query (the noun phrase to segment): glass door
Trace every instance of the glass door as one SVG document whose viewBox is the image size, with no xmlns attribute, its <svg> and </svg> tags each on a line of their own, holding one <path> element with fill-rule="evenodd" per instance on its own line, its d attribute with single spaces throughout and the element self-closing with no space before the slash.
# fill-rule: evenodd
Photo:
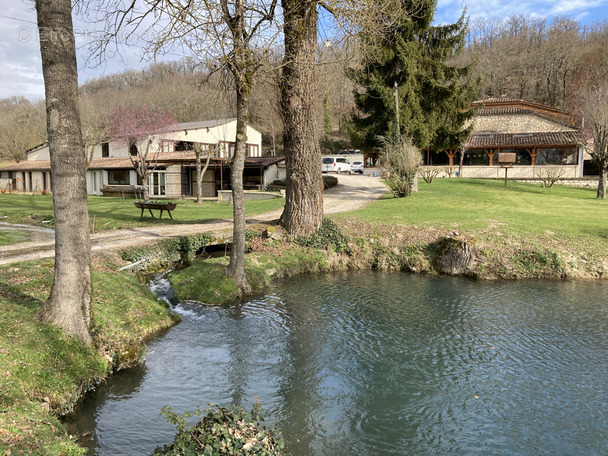
<svg viewBox="0 0 608 456">
<path fill-rule="evenodd" d="M 166 171 L 155 171 L 150 175 L 149 182 L 149 193 L 151 197 L 156 196 L 165 196 L 166 192 Z"/>
</svg>

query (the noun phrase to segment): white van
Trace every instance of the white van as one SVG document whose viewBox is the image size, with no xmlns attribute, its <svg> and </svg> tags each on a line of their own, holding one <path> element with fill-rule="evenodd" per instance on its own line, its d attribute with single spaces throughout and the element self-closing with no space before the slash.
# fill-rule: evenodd
<svg viewBox="0 0 608 456">
<path fill-rule="evenodd" d="M 351 165 L 348 159 L 344 157 L 323 157 L 322 162 L 322 172 L 325 173 L 329 172 L 344 173 L 351 174 Z"/>
</svg>

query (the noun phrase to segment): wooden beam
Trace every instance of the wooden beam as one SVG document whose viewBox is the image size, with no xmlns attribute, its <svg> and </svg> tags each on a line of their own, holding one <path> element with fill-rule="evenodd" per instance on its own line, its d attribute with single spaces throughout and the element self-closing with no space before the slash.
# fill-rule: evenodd
<svg viewBox="0 0 608 456">
<path fill-rule="evenodd" d="M 457 153 L 457 149 L 446 149 L 445 152 L 448 156 L 449 160 L 449 164 L 448 166 L 452 167 L 453 165 L 453 159 L 456 153 Z"/>
<path fill-rule="evenodd" d="M 485 153 L 488 155 L 489 159 L 489 166 L 493 166 L 493 159 L 497 152 L 497 149 L 484 149 Z"/>
<path fill-rule="evenodd" d="M 530 154 L 531 158 L 531 166 L 535 166 L 536 157 L 538 153 L 538 151 L 536 147 L 531 148 L 533 149 L 526 149 L 526 151 Z"/>
</svg>

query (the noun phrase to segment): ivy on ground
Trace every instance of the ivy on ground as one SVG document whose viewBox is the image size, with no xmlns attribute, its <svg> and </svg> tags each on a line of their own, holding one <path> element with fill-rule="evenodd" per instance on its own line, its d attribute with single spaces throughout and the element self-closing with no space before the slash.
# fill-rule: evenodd
<svg viewBox="0 0 608 456">
<path fill-rule="evenodd" d="M 163 448 L 157 448 L 152 455 L 173 456 L 188 456 L 245 455 L 267 456 L 286 455 L 285 442 L 279 433 L 267 430 L 259 423 L 262 421 L 260 404 L 258 402 L 250 413 L 241 408 L 229 409 L 212 404 L 208 409 L 189 412 L 182 416 L 175 413 L 170 408 L 165 406 L 161 412 L 171 424 L 175 425 L 178 431 L 173 443 Z M 202 415 L 202 419 L 193 426 L 188 426 L 188 418 Z"/>
</svg>

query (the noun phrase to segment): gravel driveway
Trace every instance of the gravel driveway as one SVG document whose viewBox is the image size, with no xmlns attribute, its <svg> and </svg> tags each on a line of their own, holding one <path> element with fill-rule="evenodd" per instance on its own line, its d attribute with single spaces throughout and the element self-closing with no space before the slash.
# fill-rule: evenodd
<svg viewBox="0 0 608 456">
<path fill-rule="evenodd" d="M 200 224 L 170 225 L 107 231 L 91 235 L 92 251 L 119 249 L 135 245 L 140 245 L 170 237 L 190 235 L 207 232 L 211 232 L 217 236 L 231 236 L 232 230 L 232 220 L 226 220 Z M 330 214 L 352 211 L 363 207 L 387 193 L 387 187 L 379 178 L 363 175 L 338 175 L 338 185 L 324 192 L 324 214 Z M 39 241 L 0 247 L 0 264 L 6 264 L 54 256 L 54 241 Z M 283 209 L 247 217 L 247 223 L 268 222 L 279 219 Z"/>
</svg>

